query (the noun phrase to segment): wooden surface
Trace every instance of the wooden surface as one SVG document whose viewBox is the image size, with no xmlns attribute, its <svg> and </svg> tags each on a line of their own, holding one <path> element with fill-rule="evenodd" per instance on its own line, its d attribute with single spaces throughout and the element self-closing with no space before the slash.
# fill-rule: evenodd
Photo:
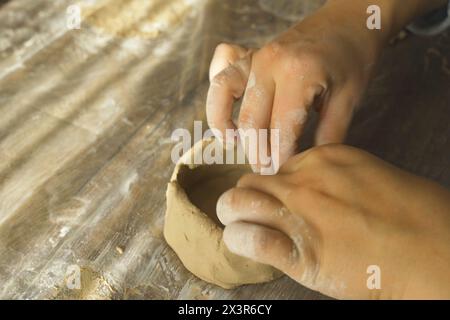
<svg viewBox="0 0 450 320">
<path fill-rule="evenodd" d="M 0 298 L 122 298 L 169 299 L 182 298 L 203 299 L 220 298 L 253 299 L 275 298 L 286 299 L 322 299 L 327 298 L 302 287 L 286 277 L 270 283 L 225 290 L 201 281 L 186 271 L 162 237 L 166 185 L 172 171 L 170 135 L 175 128 L 191 128 L 193 120 L 203 120 L 208 65 L 214 46 L 222 40 L 257 47 L 290 25 L 292 15 L 284 20 L 281 8 L 267 8 L 267 1 L 234 1 L 232 6 L 223 1 L 171 1 L 155 0 L 139 15 L 126 0 L 124 10 L 117 10 L 117 0 L 83 1 L 83 22 L 80 30 L 66 30 L 66 8 L 75 1 L 13 0 L 0 6 L 0 198 Z M 401 167 L 450 187 L 450 32 L 432 38 L 421 38 L 410 36 L 387 49 L 375 78 L 350 130 L 349 143 L 367 150 Z M 80 267 L 82 282 L 81 290 L 68 289 L 65 275 L 72 264 Z M 313 120 L 302 143 L 304 149 L 310 145 Z M 120 17 L 120 12 L 133 12 L 129 17 Z M 126 19 L 128 24 L 116 23 Z"/>
</svg>

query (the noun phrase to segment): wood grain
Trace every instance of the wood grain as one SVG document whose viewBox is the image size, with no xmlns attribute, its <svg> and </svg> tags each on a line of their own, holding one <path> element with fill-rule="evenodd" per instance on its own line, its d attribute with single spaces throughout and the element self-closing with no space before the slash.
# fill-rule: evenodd
<svg viewBox="0 0 450 320">
<path fill-rule="evenodd" d="M 0 6 L 0 209 L 0 298 L 189 299 L 327 299 L 285 277 L 270 283 L 225 290 L 201 281 L 186 271 L 162 237 L 166 185 L 174 166 L 170 159 L 172 131 L 177 128 L 191 128 L 194 120 L 205 120 L 204 105 L 207 84 L 207 68 L 215 45 L 224 41 L 257 47 L 293 23 L 260 8 L 258 1 L 233 1 L 233 7 L 222 1 L 155 0 L 153 10 L 159 10 L 151 21 L 136 19 L 124 28 L 134 31 L 130 37 L 126 31 L 112 34 L 90 22 L 106 8 L 118 4 L 113 0 L 99 1 L 90 8 L 80 30 L 66 30 L 66 10 L 72 1 L 14 0 Z M 349 143 L 367 150 L 407 170 L 450 186 L 450 90 L 450 40 L 448 32 L 433 38 L 409 37 L 387 49 L 375 78 L 350 130 Z M 66 287 L 66 272 L 71 265 L 80 266 L 83 287 L 78 291 Z M 138 27 L 153 21 L 159 22 L 159 32 L 138 34 Z M 314 121 L 310 121 L 302 148 L 310 147 Z"/>
</svg>

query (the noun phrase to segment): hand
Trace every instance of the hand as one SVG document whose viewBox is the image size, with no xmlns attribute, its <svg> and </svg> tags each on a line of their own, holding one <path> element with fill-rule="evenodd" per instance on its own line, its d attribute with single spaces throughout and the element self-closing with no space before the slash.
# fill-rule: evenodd
<svg viewBox="0 0 450 320">
<path fill-rule="evenodd" d="M 354 148 L 340 145 L 328 145 L 311 149 L 292 158 L 281 168 L 279 174 L 273 176 L 247 175 L 241 178 L 236 187 L 223 194 L 217 204 L 218 217 L 225 226 L 224 241 L 232 252 L 275 267 L 303 285 L 335 298 L 381 298 L 450 298 L 450 192 L 432 182 L 400 170 L 367 153 Z M 372 265 L 379 266 L 381 273 L 381 289 L 369 290 L 367 286 L 367 268 Z"/>
<path fill-rule="evenodd" d="M 207 98 L 207 119 L 210 127 L 220 130 L 225 137 L 225 129 L 237 129 L 231 118 L 233 100 L 243 97 L 238 123 L 239 129 L 280 129 L 280 141 L 268 140 L 272 145 L 277 142 L 279 149 L 279 159 L 281 164 L 297 152 L 297 146 L 306 120 L 311 110 L 316 109 L 320 114 L 320 119 L 316 133 L 316 145 L 343 142 L 354 112 L 366 88 L 382 50 L 388 41 L 413 19 L 445 4 L 446 0 L 393 0 L 331 0 L 314 14 L 293 27 L 259 50 L 251 51 L 235 45 L 221 44 L 217 48 L 210 67 L 210 86 Z M 371 5 L 378 5 L 381 9 L 381 30 L 368 30 L 366 23 L 368 17 L 367 8 Z M 261 164 L 257 158 L 257 163 L 253 168 L 255 172 L 260 172 Z"/>
<path fill-rule="evenodd" d="M 365 20 L 361 21 L 361 28 L 351 23 L 340 24 L 336 12 L 327 7 L 292 28 L 256 52 L 234 45 L 222 44 L 217 47 L 210 69 L 210 86 L 207 99 L 207 117 L 209 126 L 220 130 L 225 137 L 225 129 L 237 129 L 231 118 L 233 100 L 243 97 L 238 123 L 240 129 L 280 129 L 279 154 L 281 164 L 297 152 L 297 145 L 309 113 L 314 109 L 320 112 L 320 121 L 316 135 L 317 145 L 343 142 L 354 111 L 366 87 L 380 50 L 374 46 L 373 37 L 367 37 L 364 31 L 357 32 L 365 26 Z M 254 168 L 257 173 L 261 167 L 259 162 Z M 348 16 L 344 18 L 351 20 Z"/>
</svg>

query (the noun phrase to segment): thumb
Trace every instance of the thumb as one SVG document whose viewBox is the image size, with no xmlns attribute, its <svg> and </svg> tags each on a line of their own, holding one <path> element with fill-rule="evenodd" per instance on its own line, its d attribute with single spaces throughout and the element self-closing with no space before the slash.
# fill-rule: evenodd
<svg viewBox="0 0 450 320">
<path fill-rule="evenodd" d="M 243 222 L 235 222 L 225 226 L 223 237 L 225 243 L 230 251 L 238 255 L 243 256 L 258 262 L 270 265 L 286 273 L 291 270 L 297 256 L 297 250 L 290 238 L 281 232 L 270 228 L 255 224 Z"/>
</svg>

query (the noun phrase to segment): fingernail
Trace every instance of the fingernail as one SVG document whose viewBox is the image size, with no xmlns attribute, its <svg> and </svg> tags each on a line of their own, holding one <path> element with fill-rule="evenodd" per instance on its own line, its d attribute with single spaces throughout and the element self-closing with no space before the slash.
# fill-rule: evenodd
<svg viewBox="0 0 450 320">
<path fill-rule="evenodd" d="M 229 192 L 227 191 L 219 197 L 219 198 L 216 205 L 216 210 L 217 216 L 220 221 L 223 225 L 227 225 L 228 224 L 230 219 L 228 218 L 230 214 L 231 208 L 231 197 Z"/>
</svg>

